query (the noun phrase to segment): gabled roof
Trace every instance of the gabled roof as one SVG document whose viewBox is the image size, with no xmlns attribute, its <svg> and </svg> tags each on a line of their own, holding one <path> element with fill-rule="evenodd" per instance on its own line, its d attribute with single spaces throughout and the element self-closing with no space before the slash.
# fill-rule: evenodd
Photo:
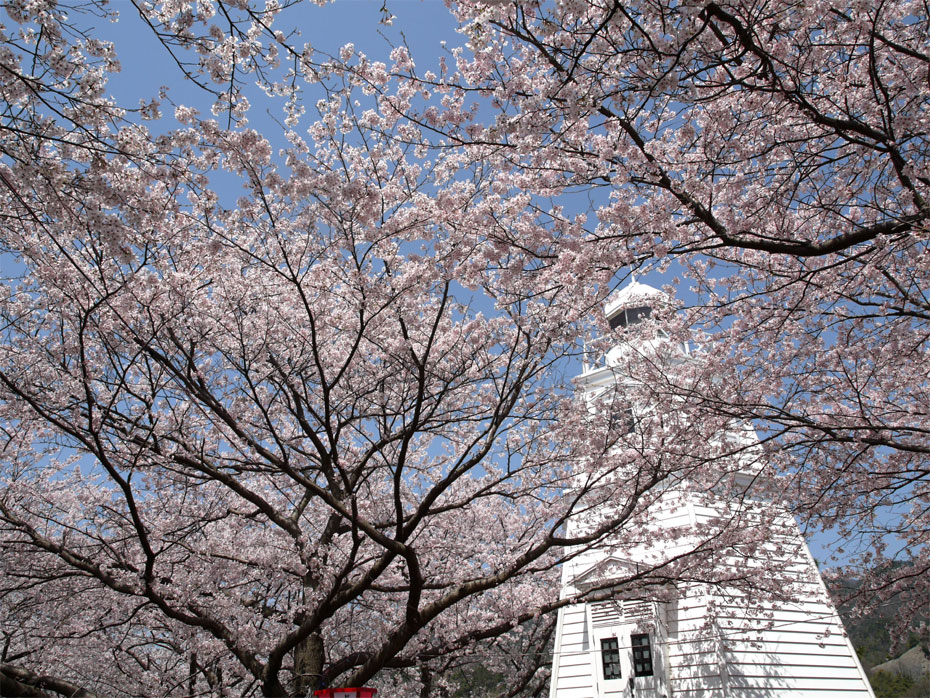
<svg viewBox="0 0 930 698">
<path fill-rule="evenodd" d="M 656 299 L 666 299 L 667 295 L 662 291 L 646 284 L 633 280 L 613 295 L 605 305 L 605 314 L 609 317 L 619 309 L 627 307 L 653 306 Z"/>
<path fill-rule="evenodd" d="M 625 558 L 611 556 L 600 560 L 572 579 L 570 583 L 580 590 L 602 585 L 629 575 L 636 572 L 637 563 Z"/>
</svg>

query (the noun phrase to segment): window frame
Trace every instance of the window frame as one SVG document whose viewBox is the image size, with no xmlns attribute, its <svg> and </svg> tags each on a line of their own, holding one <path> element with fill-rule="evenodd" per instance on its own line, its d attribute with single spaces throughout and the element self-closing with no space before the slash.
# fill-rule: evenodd
<svg viewBox="0 0 930 698">
<path fill-rule="evenodd" d="M 622 665 L 620 653 L 620 644 L 618 636 L 600 638 L 601 665 L 604 681 L 622 679 Z M 608 646 L 612 643 L 612 647 Z"/>
<path fill-rule="evenodd" d="M 608 317 L 608 323 L 611 329 L 615 330 L 621 328 L 625 328 L 651 318 L 653 308 L 650 306 L 634 306 L 636 307 L 625 308 Z"/>
<path fill-rule="evenodd" d="M 630 638 L 632 651 L 632 666 L 633 676 L 638 677 L 650 677 L 654 676 L 654 653 L 650 634 L 646 633 L 639 634 L 631 634 Z"/>
</svg>

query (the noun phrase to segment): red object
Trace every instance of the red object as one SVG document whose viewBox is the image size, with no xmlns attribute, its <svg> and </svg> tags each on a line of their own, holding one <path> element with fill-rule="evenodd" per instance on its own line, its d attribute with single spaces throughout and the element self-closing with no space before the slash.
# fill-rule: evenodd
<svg viewBox="0 0 930 698">
<path fill-rule="evenodd" d="M 314 695 L 318 698 L 373 698 L 374 694 L 377 693 L 377 689 L 366 687 L 334 687 L 330 688 L 326 688 L 314 691 Z"/>
</svg>

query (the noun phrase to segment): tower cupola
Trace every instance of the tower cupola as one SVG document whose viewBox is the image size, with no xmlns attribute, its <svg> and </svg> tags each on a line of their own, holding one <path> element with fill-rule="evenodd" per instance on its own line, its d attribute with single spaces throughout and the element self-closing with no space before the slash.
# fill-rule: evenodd
<svg viewBox="0 0 930 698">
<path fill-rule="evenodd" d="M 605 313 L 612 329 L 629 326 L 650 318 L 656 305 L 668 297 L 665 293 L 653 287 L 634 280 L 629 284 L 618 291 L 607 303 L 605 307 Z"/>
<path fill-rule="evenodd" d="M 662 307 L 669 305 L 669 295 L 653 287 L 634 280 L 616 293 L 606 304 L 604 310 L 611 329 L 626 328 L 649 319 L 654 316 L 654 311 L 661 311 Z M 660 330 L 654 337 L 624 337 L 605 354 L 606 367 L 616 367 L 627 363 L 631 351 L 638 354 L 642 352 L 653 353 L 667 341 L 665 333 Z"/>
</svg>

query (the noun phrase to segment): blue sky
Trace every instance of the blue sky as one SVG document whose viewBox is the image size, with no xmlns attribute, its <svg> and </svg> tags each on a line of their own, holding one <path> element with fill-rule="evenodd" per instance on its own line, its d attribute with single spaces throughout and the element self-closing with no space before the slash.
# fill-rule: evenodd
<svg viewBox="0 0 930 698">
<path fill-rule="evenodd" d="M 333 54 L 346 43 L 351 43 L 372 58 L 386 61 L 393 46 L 406 42 L 419 67 L 433 67 L 442 51 L 441 42 L 447 41 L 451 48 L 458 40 L 455 20 L 441 0 L 388 0 L 386 7 L 395 19 L 390 26 L 382 24 L 382 3 L 372 0 L 337 0 L 322 7 L 310 2 L 304 2 L 283 12 L 275 25 L 286 32 L 292 28 L 300 33 L 292 37 L 292 43 L 300 45 L 307 41 L 318 50 Z M 175 101 L 192 104 L 203 102 L 206 97 L 192 85 L 180 78 L 177 68 L 127 0 L 116 0 L 114 7 L 121 15 L 116 23 L 97 22 L 96 27 L 102 35 L 114 42 L 122 65 L 122 72 L 110 79 L 110 89 L 116 97 L 134 106 L 140 98 L 147 98 L 162 85 L 168 86 Z"/>
</svg>

